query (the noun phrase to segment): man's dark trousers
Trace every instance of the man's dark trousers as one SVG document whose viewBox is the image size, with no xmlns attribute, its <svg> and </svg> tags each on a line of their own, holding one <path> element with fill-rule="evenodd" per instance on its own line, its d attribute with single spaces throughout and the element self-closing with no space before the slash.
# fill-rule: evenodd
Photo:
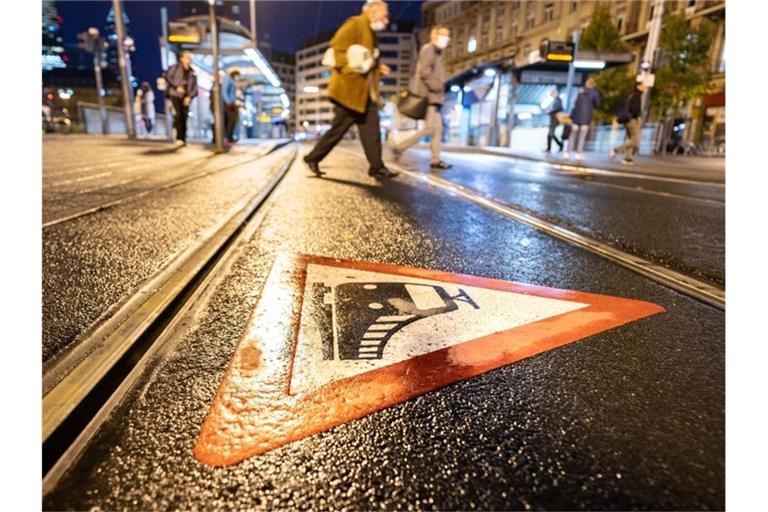
<svg viewBox="0 0 768 512">
<path fill-rule="evenodd" d="M 549 151 L 551 150 L 551 145 L 553 138 L 559 147 L 562 152 L 563 149 L 563 141 L 557 138 L 555 134 L 555 131 L 559 123 L 557 119 L 551 116 L 547 137 L 547 146 L 546 150 Z"/>
<path fill-rule="evenodd" d="M 183 104 L 183 98 L 171 96 L 171 100 L 174 110 L 174 127 L 176 130 L 176 139 L 184 142 L 186 141 L 187 123 L 189 108 Z"/>
<path fill-rule="evenodd" d="M 334 104 L 334 116 L 330 129 L 320 138 L 311 152 L 304 157 L 306 161 L 319 163 L 338 143 L 353 124 L 357 124 L 362 145 L 367 159 L 372 170 L 378 170 L 383 168 L 381 139 L 378 109 L 376 103 L 369 99 L 365 113 L 359 113 L 338 104 Z"/>
<path fill-rule="evenodd" d="M 224 113 L 225 121 L 225 136 L 226 140 L 230 142 L 234 142 L 234 137 L 236 128 L 239 121 L 239 113 L 238 108 L 234 103 L 230 105 L 225 105 Z"/>
</svg>

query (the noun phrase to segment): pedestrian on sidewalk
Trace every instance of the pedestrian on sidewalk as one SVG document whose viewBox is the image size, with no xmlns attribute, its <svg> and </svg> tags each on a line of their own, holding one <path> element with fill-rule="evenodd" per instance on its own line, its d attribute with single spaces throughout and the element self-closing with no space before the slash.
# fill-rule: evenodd
<svg viewBox="0 0 768 512">
<path fill-rule="evenodd" d="M 363 5 L 362 14 L 347 19 L 330 41 L 330 47 L 333 51 L 333 64 L 328 90 L 328 97 L 334 105 L 334 115 L 330 130 L 320 137 L 312 151 L 304 157 L 304 161 L 317 177 L 325 174 L 318 165 L 338 143 L 353 125 L 357 125 L 362 146 L 369 164 L 369 175 L 379 178 L 389 178 L 399 174 L 386 168 L 383 163 L 379 116 L 379 81 L 381 76 L 390 74 L 390 67 L 379 62 L 379 52 L 374 33 L 385 29 L 389 22 L 387 4 L 380 0 L 370 0 Z"/>
<path fill-rule="evenodd" d="M 430 31 L 430 42 L 422 46 L 420 50 L 415 73 L 412 77 L 408 88 L 412 93 L 421 98 L 427 97 L 428 105 L 424 125 L 414 134 L 396 143 L 391 144 L 391 149 L 395 160 L 399 159 L 403 151 L 414 145 L 424 136 L 429 136 L 431 156 L 430 168 L 440 170 L 450 169 L 452 166 L 441 160 L 440 151 L 443 129 L 443 122 L 441 110 L 444 99 L 445 75 L 443 64 L 443 52 L 450 40 L 450 29 L 443 25 L 435 25 Z"/>
<path fill-rule="evenodd" d="M 240 76 L 240 71 L 236 68 L 231 68 L 224 78 L 222 86 L 222 96 L 224 104 L 225 136 L 227 143 L 230 147 L 235 143 L 235 131 L 239 121 L 238 83 Z"/>
<path fill-rule="evenodd" d="M 547 144 L 545 152 L 549 153 L 551 150 L 551 144 L 554 139 L 560 150 L 562 152 L 564 148 L 564 144 L 563 140 L 558 139 L 555 133 L 556 128 L 560 125 L 558 116 L 563 110 L 562 102 L 559 96 L 559 92 L 556 86 L 551 91 L 552 102 L 545 112 L 549 115 L 550 121 L 547 136 Z"/>
<path fill-rule="evenodd" d="M 155 117 L 154 94 L 150 84 L 146 81 L 144 81 L 137 90 L 134 105 L 134 111 L 139 115 L 147 137 L 151 134 L 154 125 Z"/>
<path fill-rule="evenodd" d="M 572 127 L 568 142 L 568 149 L 564 154 L 564 159 L 569 159 L 572 152 L 576 160 L 583 160 L 583 153 L 587 135 L 592 121 L 595 107 L 599 105 L 600 101 L 600 96 L 596 88 L 596 83 L 593 77 L 589 77 L 584 87 L 580 89 L 570 116 L 572 120 Z"/>
<path fill-rule="evenodd" d="M 176 139 L 182 146 L 186 146 L 187 119 L 189 114 L 189 106 L 198 93 L 196 76 L 194 71 L 191 67 L 192 58 L 191 53 L 187 49 L 180 53 L 178 62 L 169 68 L 165 74 L 165 78 L 169 85 L 169 93 L 174 112 L 174 127 L 176 131 Z"/>
<path fill-rule="evenodd" d="M 623 144 L 610 150 L 610 155 L 612 160 L 619 152 L 623 152 L 622 164 L 629 165 L 633 164 L 634 157 L 639 151 L 639 147 L 641 131 L 642 95 L 646 88 L 643 82 L 636 82 L 632 91 L 625 101 L 620 104 L 617 110 L 617 121 L 625 126 L 626 138 Z"/>
</svg>

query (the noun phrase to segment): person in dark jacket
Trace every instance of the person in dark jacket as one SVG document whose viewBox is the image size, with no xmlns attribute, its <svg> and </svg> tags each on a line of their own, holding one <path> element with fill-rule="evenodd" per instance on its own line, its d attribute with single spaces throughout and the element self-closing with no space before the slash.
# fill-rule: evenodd
<svg viewBox="0 0 768 512">
<path fill-rule="evenodd" d="M 621 162 L 626 165 L 633 165 L 633 159 L 639 150 L 639 146 L 641 130 L 642 100 L 642 95 L 646 88 L 642 82 L 637 82 L 634 87 L 626 102 L 624 115 L 628 116 L 628 119 L 623 123 L 626 131 L 626 138 L 623 144 L 615 148 L 611 149 L 611 158 L 615 157 L 617 153 L 621 152 L 625 153 Z M 620 122 L 624 120 L 619 119 Z"/>
<path fill-rule="evenodd" d="M 545 112 L 549 115 L 550 119 L 549 127 L 547 137 L 547 143 L 546 152 L 551 152 L 551 144 L 553 139 L 559 147 L 561 152 L 564 148 L 564 142 L 556 137 L 555 131 L 559 123 L 557 116 L 557 114 L 563 111 L 562 101 L 559 97 L 559 92 L 556 87 L 552 89 L 551 94 L 553 100 L 552 102 Z"/>
<path fill-rule="evenodd" d="M 191 66 L 192 59 L 190 52 L 185 50 L 180 53 L 179 61 L 168 69 L 165 74 L 165 78 L 168 84 L 168 91 L 174 110 L 174 127 L 176 130 L 176 138 L 184 147 L 186 143 L 187 120 L 191 101 L 196 97 L 198 93 L 196 76 Z"/>
<path fill-rule="evenodd" d="M 590 77 L 587 81 L 584 87 L 580 90 L 571 113 L 572 125 L 572 129 L 568 141 L 568 149 L 564 154 L 564 158 L 569 159 L 572 152 L 577 160 L 583 159 L 583 151 L 589 129 L 593 116 L 595 107 L 599 105 L 600 101 L 600 96 L 596 88 L 596 83 L 594 79 Z"/>
</svg>

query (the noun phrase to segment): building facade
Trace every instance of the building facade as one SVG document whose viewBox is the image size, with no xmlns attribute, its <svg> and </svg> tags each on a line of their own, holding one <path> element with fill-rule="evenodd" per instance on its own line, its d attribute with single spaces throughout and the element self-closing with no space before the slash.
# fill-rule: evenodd
<svg viewBox="0 0 768 512">
<path fill-rule="evenodd" d="M 333 114 L 332 106 L 326 95 L 331 72 L 330 68 L 324 66 L 320 63 L 334 33 L 330 32 L 319 35 L 304 42 L 300 50 L 296 53 L 296 80 L 295 84 L 296 98 L 296 131 L 313 135 L 329 129 Z M 408 86 L 418 49 L 416 45 L 417 38 L 413 31 L 413 26 L 405 23 L 392 23 L 387 31 L 377 34 L 381 62 L 389 66 L 393 72 L 381 80 L 381 98 L 385 102 L 381 114 L 381 127 L 386 132 L 392 129 L 396 123 L 395 104 L 397 94 Z"/>
<path fill-rule="evenodd" d="M 260 41 L 258 45 L 259 49 L 277 74 L 281 81 L 285 90 L 290 103 L 289 110 L 289 115 L 285 117 L 286 126 L 291 132 L 295 125 L 296 113 L 296 70 L 295 55 L 274 49 L 269 42 L 264 42 Z"/>
<path fill-rule="evenodd" d="M 538 62 L 540 45 L 546 41 L 568 41 L 573 32 L 585 28 L 589 23 L 596 4 L 601 3 L 609 7 L 612 19 L 622 39 L 636 55 L 636 62 L 627 66 L 627 72 L 635 74 L 646 45 L 655 2 L 651 0 L 620 0 L 599 2 L 590 0 L 551 1 L 543 0 L 473 1 L 444 0 L 427 0 L 422 5 L 422 30 L 419 36 L 422 43 L 428 40 L 430 27 L 441 23 L 451 29 L 452 39 L 445 56 L 446 70 L 449 76 L 456 77 L 494 62 L 518 68 Z M 714 143 L 716 139 L 724 139 L 724 94 L 725 2 L 704 0 L 668 0 L 663 3 L 665 16 L 671 13 L 684 14 L 694 25 L 704 19 L 714 22 L 717 36 L 711 52 L 711 94 L 695 101 L 689 106 L 686 127 L 686 138 L 695 142 Z M 525 120 L 537 112 L 523 112 Z M 498 115 L 503 117 L 504 111 L 500 110 Z"/>
<path fill-rule="evenodd" d="M 44 0 L 42 4 L 42 67 L 43 71 L 49 71 L 55 69 L 63 69 L 67 67 L 67 57 L 62 37 L 60 31 L 63 20 L 59 14 L 55 1 L 48 0 Z"/>
</svg>

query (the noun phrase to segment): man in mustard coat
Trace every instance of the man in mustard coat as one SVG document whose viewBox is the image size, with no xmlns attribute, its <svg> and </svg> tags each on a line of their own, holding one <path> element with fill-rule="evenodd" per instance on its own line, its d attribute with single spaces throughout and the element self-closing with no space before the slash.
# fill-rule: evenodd
<svg viewBox="0 0 768 512">
<path fill-rule="evenodd" d="M 303 159 L 313 173 L 318 176 L 325 174 L 319 167 L 319 163 L 331 151 L 353 124 L 357 124 L 362 145 L 369 164 L 369 175 L 379 178 L 389 178 L 399 174 L 386 168 L 383 163 L 379 119 L 379 78 L 390 72 L 389 66 L 379 63 L 379 53 L 374 33 L 383 30 L 389 24 L 387 4 L 380 0 L 370 0 L 364 5 L 362 14 L 348 19 L 338 30 L 330 42 L 334 61 L 327 94 L 334 105 L 334 116 L 331 127 L 318 141 L 312 151 Z"/>
</svg>

